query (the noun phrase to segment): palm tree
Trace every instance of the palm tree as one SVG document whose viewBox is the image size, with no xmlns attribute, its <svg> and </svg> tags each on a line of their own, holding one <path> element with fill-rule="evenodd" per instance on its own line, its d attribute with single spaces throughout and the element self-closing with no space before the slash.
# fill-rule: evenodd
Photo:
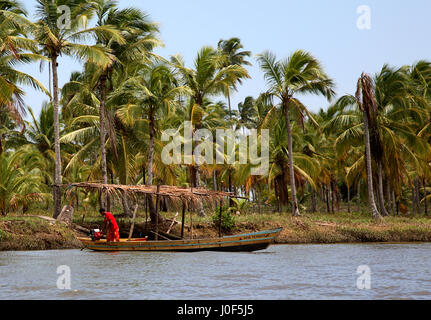
<svg viewBox="0 0 431 320">
<path fill-rule="evenodd" d="M 15 69 L 17 64 L 28 63 L 43 59 L 43 57 L 35 53 L 36 49 L 34 43 L 30 40 L 26 39 L 24 33 L 5 12 L 11 12 L 18 15 L 24 15 L 26 14 L 18 2 L 14 1 L 0 1 L 0 32 L 1 36 L 0 43 L 0 110 L 1 115 L 7 114 L 24 131 L 25 125 L 23 118 L 26 114 L 24 103 L 24 92 L 20 85 L 29 85 L 48 94 L 47 91 L 41 83 L 31 76 Z M 0 155 L 3 151 L 2 139 L 4 139 L 6 124 L 4 117 L 0 118 Z"/>
<path fill-rule="evenodd" d="M 372 174 L 371 158 L 370 131 L 370 126 L 372 129 L 375 121 L 375 115 L 377 111 L 377 103 L 374 94 L 373 86 L 371 77 L 367 74 L 363 73 L 359 79 L 358 82 L 356 95 L 356 99 L 360 109 L 363 113 L 364 125 L 364 130 L 366 154 L 366 161 L 367 175 L 368 189 L 369 201 L 373 217 L 373 218 L 377 219 L 381 218 L 381 216 L 377 209 L 376 204 L 374 198 Z"/>
<path fill-rule="evenodd" d="M 251 51 L 239 51 L 244 48 L 239 38 L 232 38 L 227 40 L 220 40 L 218 44 L 218 49 L 221 53 L 223 61 L 221 65 L 222 67 L 235 66 L 233 65 L 241 66 L 248 65 L 250 67 L 251 63 L 245 59 L 251 56 Z M 228 103 L 229 111 L 230 118 L 232 118 L 231 97 L 231 89 L 236 90 L 236 82 L 242 85 L 242 78 L 240 78 L 234 83 L 232 83 L 232 86 L 228 87 L 225 93 L 228 99 Z M 229 191 L 232 192 L 232 180 L 233 168 L 229 165 L 228 171 Z M 230 207 L 234 204 L 231 198 L 230 203 Z M 244 77 L 249 79 L 249 76 Z"/>
<path fill-rule="evenodd" d="M 114 69 L 124 69 L 125 66 L 138 62 L 142 63 L 148 60 L 150 53 L 154 47 L 160 44 L 155 35 L 158 31 L 157 26 L 149 20 L 147 16 L 139 10 L 134 8 L 118 9 L 116 1 L 106 0 L 96 0 L 96 14 L 98 18 L 97 26 L 114 26 L 121 31 L 122 42 L 115 41 L 114 37 L 108 39 L 99 36 L 96 42 L 104 47 L 111 49 L 112 54 L 118 59 L 111 64 L 106 65 L 105 68 L 101 68 L 97 71 L 98 81 L 98 87 L 100 98 L 100 130 L 102 182 L 106 185 L 108 180 L 107 174 L 106 153 L 105 145 L 106 139 L 106 95 L 112 88 L 112 79 Z M 101 200 L 102 206 L 106 205 L 103 194 Z M 111 83 L 111 85 L 107 87 L 107 83 Z"/>
<path fill-rule="evenodd" d="M 170 110 L 174 110 L 179 107 L 178 97 L 189 94 L 188 88 L 183 86 L 178 86 L 177 80 L 174 73 L 168 65 L 155 63 L 149 66 L 142 65 L 139 71 L 122 85 L 118 90 L 119 94 L 128 96 L 129 103 L 119 109 L 117 113 L 120 119 L 127 123 L 133 124 L 139 122 L 148 124 L 149 142 L 148 149 L 147 170 L 148 178 L 146 182 L 147 185 L 153 185 L 153 173 L 155 146 L 155 138 L 161 134 L 157 124 L 164 114 L 168 114 Z M 151 220 L 156 222 L 156 214 L 153 201 L 149 198 Z M 159 215 L 159 222 L 163 218 Z"/>
<path fill-rule="evenodd" d="M 334 86 L 333 82 L 324 72 L 322 67 L 316 58 L 309 53 L 301 50 L 297 50 L 287 60 L 277 61 L 275 55 L 270 52 L 266 52 L 260 55 L 258 59 L 269 86 L 268 93 L 280 101 L 280 106 L 283 111 L 286 123 L 286 128 L 288 136 L 288 144 L 290 181 L 292 197 L 292 212 L 293 216 L 300 216 L 296 192 L 294 170 L 292 131 L 290 120 L 290 113 L 292 109 L 296 109 L 301 121 L 306 115 L 313 121 L 312 117 L 307 109 L 295 96 L 298 94 L 320 94 L 324 96 L 329 100 L 335 95 L 333 90 Z"/>
<path fill-rule="evenodd" d="M 230 65 L 226 67 L 220 66 L 221 58 L 218 51 L 210 47 L 205 47 L 200 50 L 194 64 L 194 69 L 187 68 L 182 60 L 180 56 L 173 56 L 171 60 L 181 77 L 184 85 L 188 87 L 191 93 L 191 101 L 193 109 L 198 110 L 192 114 L 198 114 L 205 109 L 205 100 L 210 97 L 226 92 L 240 79 L 248 77 L 248 73 L 242 66 L 236 65 Z M 194 171 L 195 181 L 193 181 L 194 187 L 201 187 L 200 170 L 200 163 L 195 160 L 195 164 Z M 198 212 L 201 216 L 205 215 L 201 201 L 198 204 Z M 193 122 L 194 127 L 193 138 L 195 130 L 200 128 L 199 122 Z"/>
<path fill-rule="evenodd" d="M 15 210 L 20 206 L 26 206 L 32 203 L 41 201 L 44 195 L 40 191 L 43 187 L 43 176 L 37 164 L 37 161 L 30 161 L 25 159 L 26 155 L 25 150 L 22 149 L 8 156 L 5 152 L 0 157 L 0 214 L 4 216 L 8 214 L 11 210 Z M 29 164 L 26 166 L 26 161 Z M 38 156 L 37 154 L 32 156 Z"/>
<path fill-rule="evenodd" d="M 384 216 L 388 215 L 384 201 L 384 180 L 386 184 L 386 197 L 388 204 L 390 200 L 390 188 L 398 197 L 402 194 L 401 186 L 408 183 L 409 175 L 406 169 L 412 164 L 417 168 L 421 167 L 420 163 L 429 149 L 424 142 L 420 135 L 421 125 L 426 117 L 424 113 L 423 101 L 414 90 L 405 67 L 395 70 L 385 65 L 372 81 L 372 89 L 375 93 L 376 109 L 369 116 L 373 118 L 369 121 L 371 157 L 376 166 L 375 173 L 376 179 L 378 208 Z M 335 144 L 336 152 L 341 154 L 360 147 L 364 148 L 364 123 L 363 112 L 359 107 L 357 96 L 347 95 L 340 98 L 336 104 L 339 111 L 328 123 L 328 128 L 333 129 L 337 137 Z M 349 170 L 349 176 L 360 176 L 360 170 L 366 169 L 366 157 L 355 157 L 355 160 Z"/>
<path fill-rule="evenodd" d="M 239 38 L 232 38 L 227 40 L 220 40 L 218 44 L 218 49 L 221 53 L 225 60 L 222 63 L 222 67 L 226 67 L 235 65 L 240 66 L 245 66 L 243 65 L 251 66 L 251 63 L 245 59 L 251 56 L 251 51 L 239 51 L 244 48 Z M 231 98 L 230 96 L 231 88 L 236 90 L 236 83 L 233 83 L 231 87 L 228 87 L 226 93 L 228 100 L 229 114 L 232 115 L 231 104 Z M 242 79 L 240 78 L 236 81 L 240 84 L 242 83 Z"/>
<path fill-rule="evenodd" d="M 62 0 L 37 0 L 37 4 L 36 8 L 38 21 L 34 23 L 19 15 L 11 12 L 3 12 L 5 16 L 14 19 L 15 23 L 19 24 L 21 28 L 34 37 L 34 41 L 40 48 L 41 53 L 50 59 L 52 68 L 53 101 L 54 109 L 55 167 L 53 191 L 54 201 L 54 217 L 58 216 L 61 209 L 61 170 L 59 114 L 58 60 L 61 55 L 72 55 L 80 59 L 89 61 L 102 67 L 112 64 L 114 58 L 109 52 L 109 50 L 100 45 L 89 45 L 78 41 L 83 41 L 90 36 L 95 36 L 99 38 L 110 39 L 119 42 L 123 41 L 119 32 L 114 28 L 108 25 L 92 27 L 88 27 L 87 23 L 93 15 L 94 11 L 94 3 L 83 0 L 66 1 Z M 70 9 L 70 20 L 64 25 L 59 23 L 57 14 L 52 14 L 62 11 L 60 6 L 67 5 Z"/>
</svg>

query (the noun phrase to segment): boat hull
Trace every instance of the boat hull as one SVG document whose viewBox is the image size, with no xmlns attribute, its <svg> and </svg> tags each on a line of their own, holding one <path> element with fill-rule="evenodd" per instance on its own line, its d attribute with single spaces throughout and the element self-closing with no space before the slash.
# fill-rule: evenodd
<svg viewBox="0 0 431 320">
<path fill-rule="evenodd" d="M 226 237 L 214 239 L 190 239 L 166 241 L 137 241 L 133 239 L 131 241 L 125 240 L 118 242 L 106 242 L 106 240 L 96 241 L 86 238 L 79 238 L 86 248 L 96 251 L 157 251 L 180 252 L 213 251 L 238 252 L 252 252 L 266 249 L 272 244 L 282 229 L 279 229 Z"/>
</svg>

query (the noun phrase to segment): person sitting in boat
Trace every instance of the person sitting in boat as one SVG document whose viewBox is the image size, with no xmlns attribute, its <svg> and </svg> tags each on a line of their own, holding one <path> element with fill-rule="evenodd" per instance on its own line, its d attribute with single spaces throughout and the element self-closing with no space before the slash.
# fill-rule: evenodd
<svg viewBox="0 0 431 320">
<path fill-rule="evenodd" d="M 104 224 L 102 229 L 102 233 L 106 234 L 107 243 L 108 242 L 120 242 L 119 233 L 119 228 L 117 223 L 112 213 L 106 211 L 105 209 L 101 208 L 99 211 L 102 216 L 104 216 Z"/>
</svg>

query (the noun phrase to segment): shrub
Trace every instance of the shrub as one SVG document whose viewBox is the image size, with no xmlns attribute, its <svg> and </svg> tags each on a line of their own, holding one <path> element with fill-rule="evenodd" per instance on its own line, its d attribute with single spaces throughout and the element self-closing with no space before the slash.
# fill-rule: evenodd
<svg viewBox="0 0 431 320">
<path fill-rule="evenodd" d="M 223 206 L 222 213 L 222 226 L 221 226 L 224 231 L 230 231 L 235 228 L 235 223 L 236 223 L 235 219 L 235 215 L 231 214 L 231 208 L 226 206 Z M 217 208 L 212 218 L 213 222 L 217 228 L 219 228 L 220 208 Z"/>
</svg>

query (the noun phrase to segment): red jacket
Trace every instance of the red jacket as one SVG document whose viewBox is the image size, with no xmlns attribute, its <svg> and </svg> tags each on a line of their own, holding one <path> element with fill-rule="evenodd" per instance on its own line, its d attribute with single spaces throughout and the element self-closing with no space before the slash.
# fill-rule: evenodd
<svg viewBox="0 0 431 320">
<path fill-rule="evenodd" d="M 114 217 L 111 212 L 106 212 L 105 215 L 105 220 L 104 218 L 105 225 L 109 220 L 110 226 L 110 230 L 114 230 L 112 231 L 119 229 L 118 225 Z"/>
</svg>

